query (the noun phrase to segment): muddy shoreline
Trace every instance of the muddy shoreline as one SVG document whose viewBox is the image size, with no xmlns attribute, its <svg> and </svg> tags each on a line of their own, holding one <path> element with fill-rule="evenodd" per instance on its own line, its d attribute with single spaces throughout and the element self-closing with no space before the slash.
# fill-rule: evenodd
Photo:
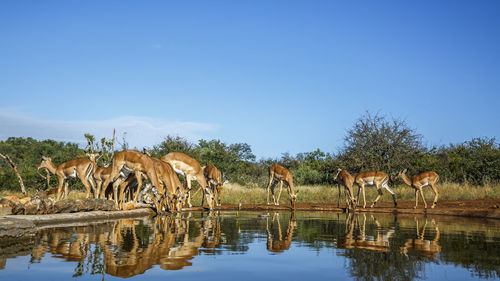
<svg viewBox="0 0 500 281">
<path fill-rule="evenodd" d="M 33 235 L 39 228 L 70 226 L 76 224 L 86 224 L 119 219 L 127 219 L 154 216 L 155 212 L 149 208 L 140 208 L 140 209 L 121 211 L 97 211 L 61 214 L 39 215 L 10 215 L 6 214 L 0 215 L 0 238 L 9 237 L 21 237 L 27 235 Z M 373 208 L 359 208 L 355 211 L 359 213 L 390 214 L 400 216 L 438 216 L 459 217 L 475 219 L 500 220 L 500 199 L 483 199 L 479 200 L 441 200 L 435 209 L 424 209 L 421 204 L 417 209 L 413 209 L 414 202 L 410 201 L 406 201 L 398 202 L 398 207 L 394 208 L 391 202 L 382 202 Z M 262 212 L 291 211 L 290 205 L 282 205 L 278 206 L 262 204 L 242 204 L 241 209 L 236 204 L 225 204 L 215 209 L 219 211 L 258 211 Z M 333 212 L 337 213 L 346 211 L 345 206 L 341 204 L 341 208 L 337 208 L 337 204 L 319 203 L 298 203 L 294 211 Z M 183 212 L 192 211 L 205 211 L 200 207 L 193 207 L 195 208 L 184 209 Z"/>
</svg>

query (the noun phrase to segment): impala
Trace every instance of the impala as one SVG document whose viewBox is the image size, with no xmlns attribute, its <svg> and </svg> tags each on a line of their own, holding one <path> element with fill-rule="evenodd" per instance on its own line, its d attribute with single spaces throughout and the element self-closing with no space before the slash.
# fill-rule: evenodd
<svg viewBox="0 0 500 281">
<path fill-rule="evenodd" d="M 214 194 L 214 197 L 217 203 L 217 206 L 221 206 L 221 194 L 223 187 L 223 185 L 228 182 L 226 181 L 222 182 L 222 174 L 213 164 L 209 164 L 203 168 L 205 178 L 211 189 Z"/>
<path fill-rule="evenodd" d="M 215 200 L 205 179 L 204 175 L 203 170 L 197 160 L 194 159 L 183 153 L 177 152 L 171 152 L 160 159 L 170 164 L 176 173 L 183 175 L 185 177 L 187 184 L 187 188 L 184 200 L 189 205 L 187 206 L 192 207 L 190 194 L 191 190 L 191 181 L 196 180 L 199 184 L 202 189 L 208 204 L 210 210 L 214 210 Z"/>
<path fill-rule="evenodd" d="M 351 175 L 345 170 L 343 170 L 339 168 L 336 175 L 335 175 L 334 179 L 337 180 L 338 186 L 338 202 L 337 207 L 340 207 L 341 187 L 341 185 L 344 186 L 344 192 L 346 200 L 346 204 L 349 209 L 354 209 L 356 205 L 356 199 L 354 198 L 353 191 L 352 187 L 354 182 L 354 177 Z"/>
<path fill-rule="evenodd" d="M 57 166 L 53 163 L 50 157 L 42 156 L 42 162 L 38 165 L 37 169 L 46 168 L 53 174 L 57 175 L 59 182 L 58 184 L 56 200 L 60 200 L 63 195 L 63 184 L 64 186 L 64 197 L 66 197 L 68 192 L 68 183 L 66 180 L 69 178 L 74 178 L 78 177 L 82 182 L 86 189 L 86 198 L 90 197 L 91 188 L 95 193 L 95 184 L 92 178 L 93 173 L 95 168 L 95 163 L 87 158 L 78 158 L 74 159 L 64 162 Z M 98 154 L 88 154 L 89 157 L 92 158 Z"/>
<path fill-rule="evenodd" d="M 154 190 L 155 189 L 161 188 L 155 168 L 154 162 L 151 157 L 141 152 L 134 150 L 125 150 L 115 154 L 112 167 L 111 175 L 104 181 L 103 186 L 107 187 L 110 182 L 115 182 L 119 177 L 129 173 L 135 173 L 137 180 L 138 187 L 133 199 L 133 204 L 137 203 L 138 196 L 140 192 L 140 188 L 142 187 L 142 175 L 149 179 Z M 124 198 L 123 197 L 124 188 L 120 188 L 120 196 L 118 197 L 118 188 L 114 185 L 114 194 L 115 202 L 118 206 L 118 198 Z"/>
<path fill-rule="evenodd" d="M 119 186 L 119 190 L 126 189 L 126 187 L 129 187 L 129 190 L 135 190 L 137 186 L 137 179 L 134 173 L 127 173 L 129 174 L 124 173 L 114 182 L 110 183 L 107 187 L 103 187 L 102 185 L 109 177 L 111 175 L 112 167 L 104 167 L 106 168 L 96 166 L 96 169 L 94 173 L 94 178 L 96 185 L 97 194 L 99 194 L 99 198 L 105 198 L 109 200 L 113 199 L 113 191 L 115 186 Z"/>
<path fill-rule="evenodd" d="M 178 211 L 177 212 L 181 211 L 180 201 L 178 200 L 181 195 L 182 191 L 182 186 L 177 175 L 170 164 L 160 159 L 152 158 L 155 164 L 156 171 L 162 188 L 157 190 L 159 191 L 161 200 L 166 202 L 167 207 L 170 212 L 174 211 Z"/>
<path fill-rule="evenodd" d="M 273 198 L 274 204 L 278 207 L 282 188 L 283 182 L 287 183 L 288 187 L 288 192 L 290 201 L 292 208 L 295 208 L 295 203 L 297 198 L 298 192 L 294 195 L 294 187 L 292 173 L 287 169 L 279 165 L 275 164 L 269 168 L 269 182 L 267 188 L 267 205 L 269 205 L 269 191 L 271 190 Z M 280 182 L 280 190 L 277 199 L 275 198 L 274 191 L 275 183 L 273 184 L 274 178 Z"/>
<path fill-rule="evenodd" d="M 419 191 L 424 203 L 424 208 L 427 208 L 427 204 L 425 200 L 422 188 L 429 185 L 432 189 L 435 195 L 432 207 L 430 208 L 434 208 L 437 203 L 439 193 L 437 189 L 436 184 L 439 179 L 439 175 L 432 171 L 425 172 L 412 176 L 414 177 L 408 178 L 406 175 L 407 169 L 405 169 L 398 173 L 395 178 L 401 178 L 406 184 L 415 189 L 415 204 L 414 208 L 416 209 L 418 204 L 418 193 Z"/>
<path fill-rule="evenodd" d="M 366 171 L 358 173 L 354 177 L 354 182 L 358 185 L 358 189 L 357 198 L 359 203 L 359 194 L 361 189 L 362 191 L 363 199 L 364 203 L 363 208 L 367 207 L 366 206 L 365 189 L 365 185 L 375 185 L 377 189 L 378 195 L 373 203 L 372 202 L 371 208 L 373 208 L 379 199 L 382 195 L 382 189 L 380 188 L 385 188 L 392 196 L 395 208 L 397 205 L 395 193 L 392 191 L 388 185 L 388 181 L 389 179 L 388 174 L 380 171 Z"/>
</svg>

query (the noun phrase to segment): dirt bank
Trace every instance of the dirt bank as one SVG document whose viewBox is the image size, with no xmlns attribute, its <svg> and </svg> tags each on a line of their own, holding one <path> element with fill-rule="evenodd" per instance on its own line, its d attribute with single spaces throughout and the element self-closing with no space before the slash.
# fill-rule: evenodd
<svg viewBox="0 0 500 281">
<path fill-rule="evenodd" d="M 96 211 L 73 213 L 38 215 L 10 215 L 0 216 L 0 237 L 19 237 L 28 234 L 35 233 L 37 229 L 54 226 L 69 226 L 77 224 L 89 224 L 95 222 L 99 222 L 120 219 L 125 219 L 152 216 L 156 213 L 149 208 L 142 208 L 140 209 L 121 211 Z"/>
</svg>

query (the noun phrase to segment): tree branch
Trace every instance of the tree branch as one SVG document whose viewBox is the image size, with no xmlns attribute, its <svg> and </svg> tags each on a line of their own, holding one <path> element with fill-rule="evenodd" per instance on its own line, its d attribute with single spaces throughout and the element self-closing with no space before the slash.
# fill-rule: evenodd
<svg viewBox="0 0 500 281">
<path fill-rule="evenodd" d="M 22 178 L 19 173 L 16 166 L 8 155 L 4 155 L 0 153 L 0 157 L 7 160 L 12 167 L 15 173 L 18 178 L 22 193 L 25 195 L 27 195 Z"/>
</svg>

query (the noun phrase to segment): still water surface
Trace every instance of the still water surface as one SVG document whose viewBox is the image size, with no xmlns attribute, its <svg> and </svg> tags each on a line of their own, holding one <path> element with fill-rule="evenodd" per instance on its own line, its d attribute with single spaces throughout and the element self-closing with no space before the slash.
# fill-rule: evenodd
<svg viewBox="0 0 500 281">
<path fill-rule="evenodd" d="M 84 226 L 41 229 L 35 236 L 22 239 L 0 241 L 0 280 L 111 280 L 127 278 L 134 280 L 322 280 L 461 280 L 498 279 L 500 275 L 500 222 L 452 218 L 397 217 L 385 215 L 358 214 L 314 213 L 303 212 L 287 213 L 221 212 L 210 216 L 205 213 L 188 213 L 175 217 L 162 217 L 133 220 L 125 220 Z"/>
</svg>

